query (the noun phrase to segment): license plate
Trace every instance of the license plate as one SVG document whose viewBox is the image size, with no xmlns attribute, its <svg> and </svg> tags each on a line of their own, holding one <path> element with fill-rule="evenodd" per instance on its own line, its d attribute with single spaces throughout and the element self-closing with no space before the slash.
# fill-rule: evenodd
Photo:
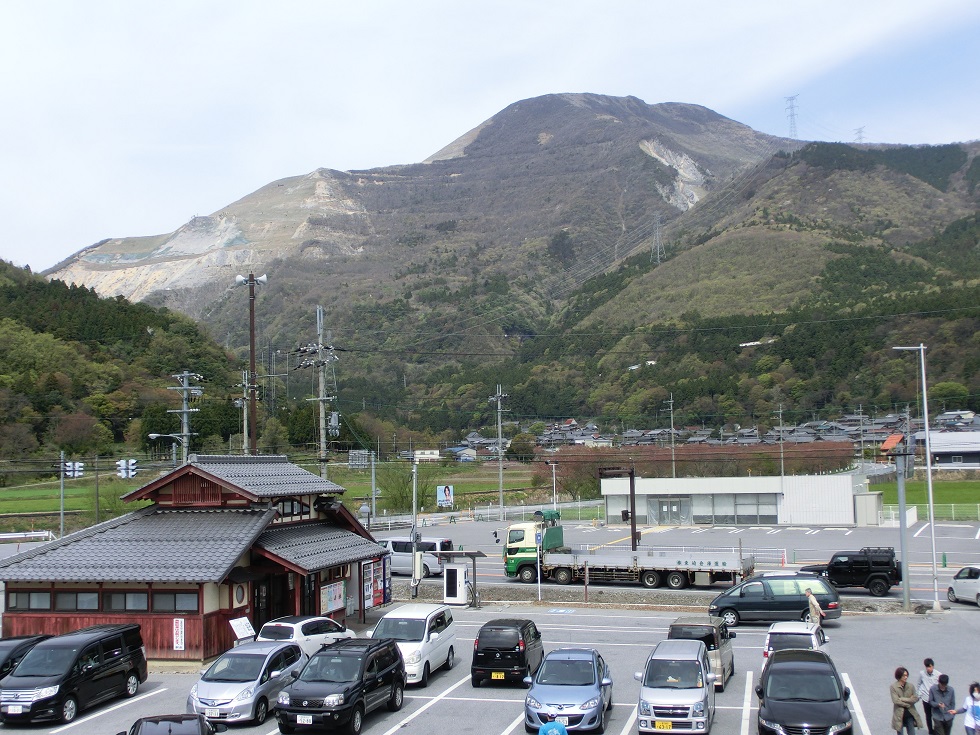
<svg viewBox="0 0 980 735">
<path fill-rule="evenodd" d="M 672 721 L 655 721 L 654 729 L 659 730 L 672 730 Z"/>
<path fill-rule="evenodd" d="M 491 679 L 494 680 L 501 680 L 505 679 L 505 673 L 503 672 L 491 672 Z"/>
<path fill-rule="evenodd" d="M 7 708 L 7 714 L 22 714 L 23 710 L 22 705 L 9 705 Z"/>
<path fill-rule="evenodd" d="M 566 726 L 569 724 L 569 717 L 565 716 L 554 717 L 554 721 L 559 724 Z"/>
<path fill-rule="evenodd" d="M 297 724 L 302 725 L 313 725 L 313 719 L 312 715 L 297 715 Z"/>
<path fill-rule="evenodd" d="M 219 708 L 206 708 L 204 713 L 206 718 L 214 719 L 219 717 Z"/>
</svg>

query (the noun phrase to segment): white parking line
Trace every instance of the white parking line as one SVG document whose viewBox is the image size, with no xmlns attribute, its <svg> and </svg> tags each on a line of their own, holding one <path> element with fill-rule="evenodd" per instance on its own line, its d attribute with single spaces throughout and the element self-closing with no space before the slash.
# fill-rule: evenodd
<svg viewBox="0 0 980 735">
<path fill-rule="evenodd" d="M 867 735 L 871 735 L 871 730 L 864 715 L 856 694 L 849 677 L 848 673 L 842 673 L 842 677 L 846 686 L 852 691 L 849 700 L 853 707 L 854 713 L 858 720 L 861 731 Z"/>
<path fill-rule="evenodd" d="M 130 698 L 116 705 L 99 711 L 81 719 L 77 719 L 71 723 L 55 729 L 51 730 L 52 735 L 59 733 L 118 709 L 135 703 L 141 700 L 155 695 L 162 692 L 167 691 L 167 688 L 161 688 L 136 697 Z"/>
<path fill-rule="evenodd" d="M 393 735 L 408 723 L 433 706 L 438 702 L 446 698 L 449 694 L 462 685 L 470 680 L 470 674 L 468 673 L 456 683 L 451 686 L 444 692 L 436 696 L 417 710 L 401 720 L 400 722 L 385 732 L 384 735 Z M 516 724 L 524 719 L 524 714 L 514 723 Z M 513 728 L 513 725 L 509 728 L 503 732 L 508 732 Z"/>
<path fill-rule="evenodd" d="M 522 714 L 511 723 L 506 729 L 502 731 L 501 735 L 506 735 L 511 732 L 520 724 L 524 722 L 525 716 L 522 711 Z"/>
<path fill-rule="evenodd" d="M 929 524 L 928 523 L 924 523 L 922 527 L 912 536 L 916 538 L 928 528 L 929 528 Z"/>
<path fill-rule="evenodd" d="M 637 705 L 633 705 L 631 709 L 630 715 L 620 732 L 623 735 L 627 735 L 627 733 L 632 733 L 637 719 Z"/>
<path fill-rule="evenodd" d="M 743 735 L 748 735 L 751 716 L 751 698 L 754 694 L 753 682 L 754 674 L 751 670 L 746 673 L 746 682 L 743 700 L 743 708 L 740 733 Z"/>
</svg>

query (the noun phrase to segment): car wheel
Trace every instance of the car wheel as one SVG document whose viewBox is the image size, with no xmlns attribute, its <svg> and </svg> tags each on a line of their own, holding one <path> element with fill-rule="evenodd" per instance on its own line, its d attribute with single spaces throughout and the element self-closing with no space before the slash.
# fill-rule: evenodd
<svg viewBox="0 0 980 735">
<path fill-rule="evenodd" d="M 525 726 L 524 724 L 526 734 L 527 733 L 534 733 L 538 732 L 537 730 L 529 725 L 525 722 Z"/>
<path fill-rule="evenodd" d="M 949 587 L 947 591 L 947 597 L 948 601 L 953 602 L 959 602 L 954 592 L 953 587 Z"/>
<path fill-rule="evenodd" d="M 641 585 L 646 588 L 655 588 L 660 586 L 661 582 L 661 577 L 659 573 L 655 571 L 650 570 L 642 572 L 640 579 Z"/>
<path fill-rule="evenodd" d="M 268 714 L 268 703 L 264 698 L 260 698 L 256 705 L 253 720 L 254 724 L 261 725 L 266 721 Z"/>
<path fill-rule="evenodd" d="M 430 667 L 428 662 L 425 662 L 419 684 L 420 687 L 423 688 L 427 687 L 430 673 Z"/>
<path fill-rule="evenodd" d="M 64 723 L 71 723 L 76 719 L 78 712 L 78 708 L 77 703 L 74 697 L 69 696 L 64 701 L 62 705 L 61 720 Z"/>
<path fill-rule="evenodd" d="M 362 729 L 364 712 L 362 704 L 357 704 L 354 708 L 351 715 L 350 721 L 348 722 L 347 731 L 350 735 L 359 735 Z"/>
<path fill-rule="evenodd" d="M 976 600 L 977 605 L 980 606 L 980 594 L 978 594 Z"/>
<path fill-rule="evenodd" d="M 881 597 L 887 595 L 890 588 L 889 584 L 883 580 L 879 579 L 876 579 L 871 581 L 868 588 L 870 593 L 872 596 Z"/>
<path fill-rule="evenodd" d="M 286 724 L 279 722 L 278 725 L 279 731 L 285 735 L 290 735 L 295 732 L 295 728 Z"/>
<path fill-rule="evenodd" d="M 399 681 L 394 683 L 387 705 L 388 710 L 394 712 L 399 710 L 402 708 L 404 699 L 404 691 L 403 684 Z"/>
<path fill-rule="evenodd" d="M 808 608 L 801 613 L 800 620 L 806 623 L 811 623 L 815 621 L 811 616 Z"/>
<path fill-rule="evenodd" d="M 428 566 L 423 564 L 422 569 L 422 578 L 425 579 L 429 578 L 431 576 L 431 572 Z"/>
<path fill-rule="evenodd" d="M 471 684 L 473 688 L 479 688 L 482 682 L 481 678 L 474 675 L 471 675 Z"/>
<path fill-rule="evenodd" d="M 124 694 L 125 698 L 129 698 L 135 696 L 138 691 L 140 683 L 136 672 L 130 672 L 127 676 Z"/>
<path fill-rule="evenodd" d="M 600 709 L 598 726 L 592 731 L 601 735 L 605 732 L 605 711 L 602 709 Z"/>
<path fill-rule="evenodd" d="M 524 566 L 519 571 L 518 576 L 520 580 L 525 583 L 533 583 L 536 579 L 536 572 L 534 568 L 530 566 Z"/>
<path fill-rule="evenodd" d="M 666 583 L 669 588 L 677 590 L 680 589 L 684 589 L 687 585 L 688 579 L 686 575 L 680 572 L 671 572 L 666 579 Z"/>
<path fill-rule="evenodd" d="M 720 616 L 725 622 L 728 627 L 736 627 L 739 622 L 739 615 L 734 609 L 727 609 L 722 611 Z"/>
<path fill-rule="evenodd" d="M 454 665 L 455 661 L 454 648 L 450 647 L 444 667 L 447 671 L 452 669 Z"/>
</svg>

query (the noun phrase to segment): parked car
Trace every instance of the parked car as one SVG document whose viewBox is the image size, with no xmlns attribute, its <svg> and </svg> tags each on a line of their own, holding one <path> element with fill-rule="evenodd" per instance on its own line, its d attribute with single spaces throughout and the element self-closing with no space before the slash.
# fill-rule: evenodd
<svg viewBox="0 0 980 735">
<path fill-rule="evenodd" d="M 324 616 L 286 616 L 269 621 L 261 627 L 255 641 L 290 641 L 298 644 L 307 656 L 311 656 L 323 646 L 345 638 L 356 637 L 356 633 L 343 624 Z"/>
<path fill-rule="evenodd" d="M 828 640 L 822 627 L 816 624 L 799 621 L 773 623 L 769 628 L 763 648 L 763 668 L 768 661 L 774 651 L 789 649 L 819 650 Z"/>
<path fill-rule="evenodd" d="M 446 604 L 407 604 L 392 611 L 383 616 L 374 630 L 368 633 L 373 637 L 392 638 L 396 641 L 404 659 L 408 684 L 417 683 L 422 687 L 427 686 L 430 673 L 442 667 L 450 670 L 455 662 L 456 628 L 451 609 Z"/>
<path fill-rule="evenodd" d="M 264 723 L 281 689 L 292 681 L 294 670 L 303 666 L 308 658 L 296 642 L 252 641 L 234 647 L 217 658 L 203 673 L 199 681 L 192 686 L 186 702 L 187 712 L 204 715 L 209 721 L 232 722 L 254 721 L 257 725 Z"/>
<path fill-rule="evenodd" d="M 525 731 L 536 732 L 547 723 L 558 722 L 569 731 L 591 731 L 603 733 L 605 729 L 605 714 L 612 706 L 613 683 L 608 665 L 596 649 L 584 648 L 561 648 L 549 652 L 544 658 L 534 677 L 528 676 L 523 681 L 531 687 L 525 698 Z"/>
<path fill-rule="evenodd" d="M 864 587 L 874 596 L 885 596 L 891 587 L 900 583 L 902 578 L 900 565 L 893 547 L 865 547 L 855 551 L 836 551 L 828 563 L 803 566 L 800 571 L 814 573 L 827 579 L 836 587 Z"/>
<path fill-rule="evenodd" d="M 639 733 L 653 733 L 663 731 L 709 733 L 715 716 L 715 679 L 704 643 L 698 640 L 662 640 L 649 655 L 643 670 L 635 673 L 634 677 L 641 683 L 637 713 L 637 724 Z"/>
<path fill-rule="evenodd" d="M 431 552 L 440 551 L 452 551 L 454 547 L 451 539 L 443 538 L 420 538 L 415 544 L 415 550 L 422 553 L 421 578 L 427 578 L 432 575 L 441 575 L 444 570 L 444 560 Z M 412 542 L 411 537 L 393 537 L 389 538 L 378 539 L 377 543 L 391 551 L 390 558 L 391 570 L 393 574 L 413 575 L 413 569 Z"/>
<path fill-rule="evenodd" d="M 177 714 L 173 715 L 161 715 L 141 718 L 134 723 L 127 732 L 121 732 L 117 735 L 210 735 L 227 731 L 229 727 L 222 723 L 210 723 L 203 715 L 189 714 Z"/>
<path fill-rule="evenodd" d="M 0 721 L 7 724 L 46 720 L 74 721 L 80 711 L 118 696 L 133 697 L 147 677 L 147 665 L 139 624 L 104 624 L 92 626 L 41 641 L 27 652 L 13 671 L 0 682 Z"/>
<path fill-rule="evenodd" d="M 19 636 L 0 639 L 0 679 L 8 675 L 25 654 L 29 651 L 38 643 L 53 637 L 49 635 L 33 635 L 29 636 Z"/>
<path fill-rule="evenodd" d="M 760 682 L 755 691 L 759 699 L 758 720 L 758 735 L 783 735 L 788 732 L 832 733 L 836 735 L 850 735 L 852 731 L 852 717 L 847 702 L 851 691 L 843 683 L 835 666 L 826 652 L 814 650 L 787 649 L 773 652 L 760 678 Z"/>
<path fill-rule="evenodd" d="M 396 642 L 389 638 L 370 639 L 352 638 L 342 640 L 324 647 L 310 658 L 302 670 L 296 672 L 296 678 L 280 692 L 275 712 L 280 733 L 292 733 L 298 730 L 343 728 L 351 735 L 357 735 L 362 731 L 365 715 L 384 705 L 391 711 L 398 711 L 403 705 L 406 676 L 404 662 Z"/>
<path fill-rule="evenodd" d="M 484 680 L 497 681 L 521 681 L 538 670 L 544 656 L 541 634 L 534 622 L 527 619 L 502 618 L 489 621 L 480 628 L 475 639 L 471 669 L 471 685 L 477 688 Z"/>
<path fill-rule="evenodd" d="M 726 623 L 722 618 L 688 616 L 676 619 L 668 628 L 668 639 L 700 640 L 705 644 L 715 678 L 715 686 L 718 691 L 724 691 L 728 678 L 734 675 L 735 668 L 732 641 L 737 633 L 729 631 Z"/>
<path fill-rule="evenodd" d="M 825 613 L 825 620 L 839 619 L 842 612 L 838 591 L 825 579 L 810 573 L 792 572 L 771 572 L 755 576 L 729 589 L 712 600 L 708 610 L 709 615 L 723 618 L 729 627 L 733 627 L 743 620 L 748 621 L 759 620 L 764 621 L 795 620 L 810 621 L 809 605 L 804 591 L 809 588 L 816 597 Z"/>
<path fill-rule="evenodd" d="M 947 597 L 950 602 L 966 601 L 975 603 L 980 607 L 980 567 L 965 567 L 956 573 L 951 581 L 951 585 L 947 591 Z"/>
</svg>

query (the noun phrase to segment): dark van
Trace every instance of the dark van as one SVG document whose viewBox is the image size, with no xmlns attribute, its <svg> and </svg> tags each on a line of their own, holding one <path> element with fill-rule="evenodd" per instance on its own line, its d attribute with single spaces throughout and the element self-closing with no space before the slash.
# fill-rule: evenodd
<svg viewBox="0 0 980 735">
<path fill-rule="evenodd" d="M 733 587 L 710 602 L 708 612 L 710 616 L 722 618 L 729 628 L 736 626 L 741 621 L 791 621 L 818 622 L 810 620 L 809 607 L 805 592 L 808 587 L 819 602 L 827 620 L 841 618 L 842 611 L 838 593 L 828 581 L 811 573 L 795 572 L 767 572 L 755 576 Z"/>
<path fill-rule="evenodd" d="M 147 677 L 147 664 L 139 624 L 107 624 L 88 627 L 39 642 L 24 656 L 11 674 L 0 680 L 0 721 L 10 724 L 42 720 L 55 720 L 67 723 L 72 722 L 81 710 L 118 696 L 133 697 Z"/>
<path fill-rule="evenodd" d="M 544 657 L 542 637 L 534 622 L 528 619 L 503 618 L 492 620 L 483 625 L 475 638 L 471 671 L 471 685 L 478 688 L 484 680 L 522 682 L 524 678 L 536 672 Z"/>
</svg>

